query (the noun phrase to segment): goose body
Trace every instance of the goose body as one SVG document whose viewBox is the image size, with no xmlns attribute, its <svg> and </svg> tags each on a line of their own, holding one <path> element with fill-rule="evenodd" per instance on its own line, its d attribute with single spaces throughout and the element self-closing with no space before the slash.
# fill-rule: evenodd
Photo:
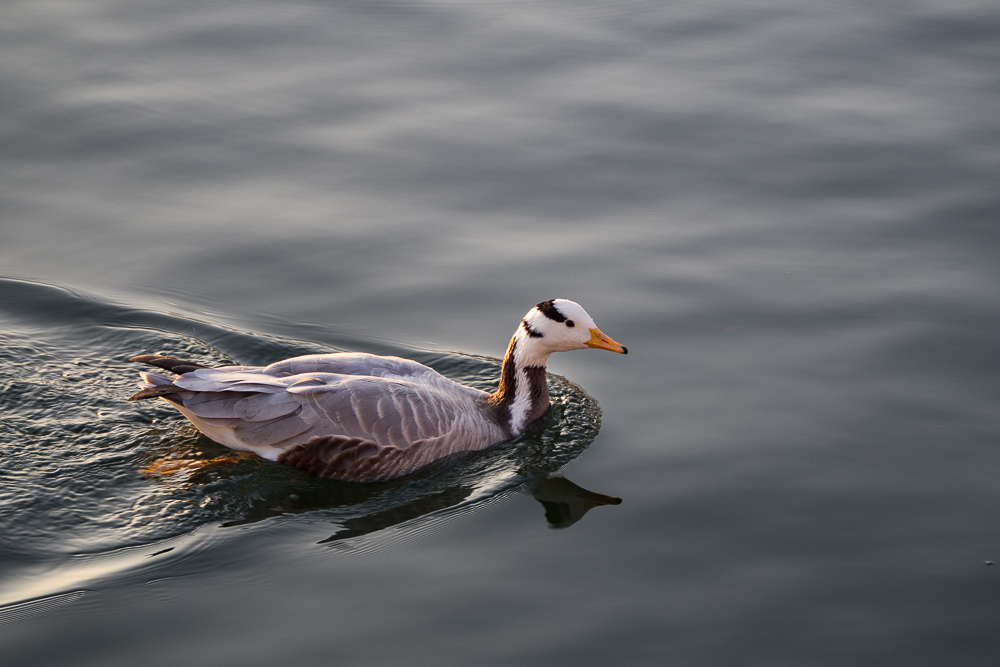
<svg viewBox="0 0 1000 667">
<path fill-rule="evenodd" d="M 316 354 L 296 357 L 262 367 L 236 366 L 213 368 L 160 355 L 140 355 L 131 359 L 179 374 L 174 379 L 154 372 L 142 372 L 142 390 L 128 400 L 163 398 L 172 404 L 206 436 L 230 448 L 254 452 L 264 458 L 294 465 L 316 476 L 347 481 L 383 481 L 406 475 L 436 460 L 459 452 L 480 450 L 517 437 L 549 408 L 545 363 L 551 352 L 592 347 L 627 353 L 626 349 L 602 333 L 580 305 L 563 298 L 540 303 L 526 314 L 508 345 L 497 391 L 492 394 L 454 382 L 423 364 L 397 357 L 357 353 Z"/>
</svg>

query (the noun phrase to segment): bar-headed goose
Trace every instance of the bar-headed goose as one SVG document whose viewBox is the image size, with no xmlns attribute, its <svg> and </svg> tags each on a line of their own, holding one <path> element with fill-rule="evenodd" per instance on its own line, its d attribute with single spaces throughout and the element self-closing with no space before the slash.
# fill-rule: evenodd
<svg viewBox="0 0 1000 667">
<path fill-rule="evenodd" d="M 491 394 L 458 383 L 417 362 L 396 357 L 357 353 L 314 354 L 292 358 L 263 367 L 233 366 L 215 368 L 160 355 L 140 355 L 130 359 L 177 373 L 174 379 L 152 372 L 142 372 L 142 390 L 128 399 L 132 401 L 159 397 L 167 400 L 209 438 L 232 449 L 250 451 L 268 459 L 291 464 L 319 477 L 358 482 L 383 481 L 406 475 L 438 459 L 458 452 L 480 450 L 517 437 L 549 408 L 545 364 L 550 353 L 592 347 L 627 354 L 627 349 L 602 333 L 584 309 L 572 300 L 554 299 L 536 305 L 523 317 L 504 356 L 498 390 Z"/>
</svg>

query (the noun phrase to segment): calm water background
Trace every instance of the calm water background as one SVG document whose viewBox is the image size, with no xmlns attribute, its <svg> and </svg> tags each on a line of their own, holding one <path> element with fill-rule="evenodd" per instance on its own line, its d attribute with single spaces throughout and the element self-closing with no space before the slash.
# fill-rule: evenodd
<svg viewBox="0 0 1000 667">
<path fill-rule="evenodd" d="M 375 664 L 984 665 L 1000 658 L 1000 565 L 1000 491 L 1000 5 L 986 1 L 771 2 L 159 2 L 12 0 L 0 8 L 0 647 L 4 665 Z M 566 411 L 526 450 L 360 493 L 249 459 L 144 479 L 139 471 L 152 463 L 224 456 L 166 407 L 124 403 L 136 379 L 128 355 L 156 350 L 251 363 L 331 348 L 402 354 L 486 387 L 517 321 L 532 304 L 557 295 L 578 300 L 631 355 L 573 352 L 551 360 Z M 624 500 L 589 512 L 568 528 L 550 529 L 531 480 L 558 469 L 577 485 Z"/>
</svg>

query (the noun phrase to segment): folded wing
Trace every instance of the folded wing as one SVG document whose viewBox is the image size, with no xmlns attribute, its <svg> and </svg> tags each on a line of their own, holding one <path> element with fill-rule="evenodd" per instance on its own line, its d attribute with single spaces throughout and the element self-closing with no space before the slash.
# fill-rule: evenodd
<svg viewBox="0 0 1000 667">
<path fill-rule="evenodd" d="M 455 383 L 422 364 L 397 358 L 358 354 L 334 354 L 299 357 L 265 367 L 196 368 L 173 380 L 147 372 L 145 386 L 160 391 L 170 382 L 171 393 L 162 396 L 176 405 L 204 434 L 232 448 L 254 451 L 265 457 L 290 463 L 319 476 L 352 481 L 372 481 L 398 477 L 454 452 L 481 449 L 510 437 L 490 415 L 486 393 Z"/>
</svg>

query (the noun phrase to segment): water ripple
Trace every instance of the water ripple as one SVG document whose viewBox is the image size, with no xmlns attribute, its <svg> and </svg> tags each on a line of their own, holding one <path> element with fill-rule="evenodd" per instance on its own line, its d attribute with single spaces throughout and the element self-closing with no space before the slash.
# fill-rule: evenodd
<svg viewBox="0 0 1000 667">
<path fill-rule="evenodd" d="M 326 543 L 351 540 L 351 548 L 364 548 L 364 537 L 397 526 L 397 537 L 428 529 L 417 519 L 440 520 L 555 472 L 594 441 L 600 426 L 600 409 L 592 398 L 565 378 L 550 376 L 553 409 L 542 428 L 512 444 L 438 463 L 410 477 L 381 484 L 348 484 L 313 478 L 296 469 L 249 456 L 239 456 L 202 436 L 167 405 L 126 403 L 138 371 L 126 359 L 133 353 L 162 350 L 210 364 L 264 361 L 331 348 L 316 343 L 263 336 L 182 317 L 129 308 L 51 286 L 4 279 L 0 283 L 0 316 L 8 325 L 0 337 L 0 373 L 6 390 L 0 395 L 0 454 L 7 464 L 0 472 L 0 532 L 5 535 L 0 561 L 29 568 L 18 579 L 33 582 L 22 592 L 37 597 L 44 593 L 63 593 L 46 586 L 76 587 L 117 568 L 132 569 L 155 555 L 176 562 L 181 554 L 165 543 L 211 524 L 227 528 L 261 522 L 319 522 L 332 525 Z M 387 352 L 419 359 L 460 382 L 492 391 L 500 368 L 497 359 L 396 348 Z M 31 575 L 32 563 L 68 560 L 78 563 L 55 579 L 61 584 L 37 584 L 49 570 Z M 382 349 L 395 346 L 379 340 Z"/>
</svg>

